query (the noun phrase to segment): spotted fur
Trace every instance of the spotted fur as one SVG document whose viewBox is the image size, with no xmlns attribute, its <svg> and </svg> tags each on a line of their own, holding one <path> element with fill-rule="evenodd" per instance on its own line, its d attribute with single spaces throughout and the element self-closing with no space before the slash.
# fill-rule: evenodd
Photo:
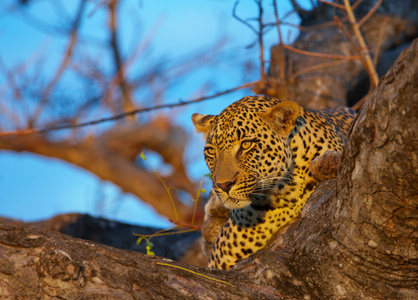
<svg viewBox="0 0 418 300">
<path fill-rule="evenodd" d="M 213 247 L 209 261 L 209 267 L 227 269 L 264 247 L 274 233 L 299 215 L 303 206 L 315 187 L 315 182 L 309 169 L 309 162 L 328 150 L 342 151 L 344 143 L 355 117 L 354 111 L 348 108 L 333 108 L 317 111 L 303 109 L 294 102 L 280 100 L 264 96 L 244 97 L 227 107 L 218 116 L 194 114 L 192 119 L 198 131 L 204 133 L 206 138 L 205 159 L 212 176 L 214 190 L 224 206 L 232 210 L 228 220 L 219 233 Z"/>
</svg>

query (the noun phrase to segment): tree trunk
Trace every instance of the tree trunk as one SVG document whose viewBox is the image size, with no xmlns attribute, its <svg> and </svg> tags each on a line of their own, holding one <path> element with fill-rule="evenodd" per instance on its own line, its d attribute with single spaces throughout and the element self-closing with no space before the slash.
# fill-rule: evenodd
<svg viewBox="0 0 418 300">
<path fill-rule="evenodd" d="M 190 271 L 174 268 L 180 264 L 158 257 L 152 257 L 124 250 L 120 250 L 69 237 L 56 232 L 46 231 L 25 226 L 4 224 L 0 225 L 0 295 L 15 299 L 30 299 L 58 297 L 65 299 L 95 298 L 118 299 L 183 299 L 187 298 L 224 299 L 278 299 L 282 298 L 311 299 L 414 299 L 418 298 L 418 253 L 417 249 L 418 205 L 417 125 L 418 121 L 418 39 L 407 49 L 387 74 L 360 114 L 342 158 L 342 167 L 337 179 L 324 182 L 312 195 L 301 219 L 266 249 L 241 262 L 228 271 L 216 270 L 184 265 Z M 200 276 L 199 274 L 212 277 L 223 282 Z"/>
</svg>

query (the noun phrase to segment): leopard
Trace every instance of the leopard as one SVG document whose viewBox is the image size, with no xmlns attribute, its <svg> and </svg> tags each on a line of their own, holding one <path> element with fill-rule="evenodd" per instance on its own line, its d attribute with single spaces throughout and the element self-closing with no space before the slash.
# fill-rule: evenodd
<svg viewBox="0 0 418 300">
<path fill-rule="evenodd" d="M 214 193 L 220 202 L 230 213 L 225 224 L 221 227 L 210 252 L 208 267 L 227 270 L 249 256 L 264 248 L 276 232 L 300 216 L 302 207 L 317 185 L 310 169 L 310 162 L 330 149 L 341 153 L 357 113 L 347 107 L 337 107 L 318 110 L 304 109 L 295 102 L 281 100 L 268 96 L 247 96 L 229 105 L 218 115 L 192 114 L 192 121 L 198 133 L 202 133 L 206 143 L 204 147 L 204 158 L 210 171 Z"/>
</svg>

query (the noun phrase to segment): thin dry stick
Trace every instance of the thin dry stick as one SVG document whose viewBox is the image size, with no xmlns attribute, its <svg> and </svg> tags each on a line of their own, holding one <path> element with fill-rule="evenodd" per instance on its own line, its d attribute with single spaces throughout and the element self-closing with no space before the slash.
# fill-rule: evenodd
<svg viewBox="0 0 418 300">
<path fill-rule="evenodd" d="M 178 226 L 179 227 L 191 228 L 189 229 L 192 231 L 200 231 L 201 229 L 200 227 L 196 226 L 195 227 L 192 223 L 191 225 L 189 224 L 182 223 L 178 221 L 173 221 L 175 220 L 168 219 L 170 222 Z"/>
<path fill-rule="evenodd" d="M 362 35 L 360 31 L 359 25 L 356 21 L 353 11 L 350 4 L 349 0 L 344 0 L 346 11 L 350 22 L 354 31 L 354 33 L 358 41 L 360 49 L 359 50 L 361 59 L 370 79 L 370 86 L 371 84 L 370 90 L 373 90 L 378 84 L 378 76 L 374 67 L 366 44 Z"/>
<path fill-rule="evenodd" d="M 389 17 L 387 15 L 384 19 L 381 29 L 379 33 L 378 41 L 376 47 L 374 56 L 373 65 L 376 66 L 379 58 L 380 52 L 380 48 L 383 38 L 383 36 L 387 22 Z"/>
<path fill-rule="evenodd" d="M 369 12 L 358 22 L 358 26 L 361 27 L 374 13 L 380 6 L 383 0 L 379 0 Z"/>
<path fill-rule="evenodd" d="M 111 0 L 108 4 L 109 21 L 110 43 L 112 51 L 115 67 L 115 76 L 119 85 L 120 89 L 122 93 L 122 102 L 120 107 L 123 112 L 133 110 L 135 106 L 133 102 L 130 86 L 126 79 L 125 73 L 124 71 L 122 57 L 121 57 L 117 31 L 118 31 L 117 16 L 116 14 L 119 2 L 116 0 Z M 135 115 L 130 115 L 127 119 L 131 121 L 135 120 Z"/>
<path fill-rule="evenodd" d="M 273 0 L 274 11 L 276 23 L 278 34 L 279 44 L 282 44 L 282 37 L 280 27 L 281 21 L 280 21 L 278 9 L 277 2 L 276 0 Z"/>
<path fill-rule="evenodd" d="M 149 240 L 154 237 L 158 237 L 172 235 L 187 233 L 196 231 L 200 231 L 200 229 L 193 228 L 189 229 L 181 230 L 175 230 L 176 227 L 168 229 L 163 229 L 156 232 L 152 234 L 141 234 L 133 232 L 132 234 L 141 238 L 149 239 Z M 189 227 L 187 226 L 182 226 L 185 227 Z"/>
<path fill-rule="evenodd" d="M 92 17 L 95 12 L 99 9 L 100 9 L 100 7 L 106 4 L 109 0 L 102 0 L 100 3 L 96 4 L 96 6 L 92 9 L 88 15 L 89 18 Z"/>
<path fill-rule="evenodd" d="M 297 49 L 288 45 L 283 45 L 283 47 L 293 52 L 309 56 L 324 58 L 336 59 L 341 60 L 357 60 L 361 58 L 359 55 L 354 56 L 350 56 L 338 55 L 328 54 L 313 52 Z"/>
<path fill-rule="evenodd" d="M 70 40 L 67 46 L 67 48 L 63 57 L 61 63 L 52 79 L 43 92 L 42 98 L 35 111 L 33 115 L 32 120 L 37 120 L 42 111 L 49 100 L 49 95 L 61 78 L 69 63 L 73 53 L 74 49 L 78 36 L 78 30 L 81 23 L 82 18 L 84 10 L 86 6 L 86 0 L 82 0 L 78 9 L 71 31 L 70 36 Z"/>
<path fill-rule="evenodd" d="M 3 73 L 6 78 L 6 82 L 4 83 L 6 91 L 6 89 L 10 91 L 11 90 L 13 91 L 14 99 L 18 101 L 22 100 L 22 92 L 15 79 L 15 74 L 8 70 L 8 69 L 2 58 L 0 56 L 0 71 L 4 72 Z"/>
<path fill-rule="evenodd" d="M 287 22 L 281 21 L 280 20 L 280 24 L 299 29 L 301 31 L 312 31 L 321 29 L 327 27 L 336 25 L 334 21 L 330 21 L 315 25 L 309 26 L 308 27 L 295 24 Z M 264 24 L 264 26 L 265 28 L 273 26 L 276 26 L 277 28 L 277 22 L 278 21 Z"/>
<path fill-rule="evenodd" d="M 318 64 L 304 68 L 293 74 L 289 79 L 289 80 L 293 80 L 297 77 L 301 75 L 315 70 L 322 69 L 330 67 L 337 66 L 348 62 L 344 60 L 338 60 L 328 63 Z"/>
<path fill-rule="evenodd" d="M 130 115 L 157 110 L 165 108 L 170 108 L 182 106 L 200 102 L 211 99 L 242 89 L 250 87 L 255 85 L 259 81 L 254 81 L 218 93 L 208 96 L 201 97 L 193 100 L 187 101 L 181 101 L 177 103 L 168 104 L 164 104 L 147 108 L 136 109 L 131 111 L 119 114 L 109 117 L 81 123 L 71 125 L 67 124 L 49 128 L 41 129 L 27 129 L 15 131 L 0 132 L 0 137 L 5 136 L 11 136 L 32 134 L 43 133 L 59 130 L 67 129 L 71 129 L 94 125 L 105 122 L 118 120 L 126 117 Z"/>
<path fill-rule="evenodd" d="M 144 38 L 136 44 L 134 51 L 130 55 L 124 62 L 120 61 L 120 65 L 111 79 L 104 92 L 105 98 L 110 97 L 115 87 L 120 86 L 120 87 L 125 86 L 125 90 L 127 86 L 126 78 L 124 74 L 128 73 L 130 68 L 133 64 L 138 58 L 150 45 L 153 38 L 160 28 L 163 22 L 153 23 L 153 26 Z M 111 47 L 116 60 L 116 57 L 120 57 L 118 48 L 116 42 L 116 34 L 113 38 L 115 44 Z M 133 102 L 132 103 L 132 107 L 127 110 L 127 106 L 124 110 L 127 111 L 131 110 L 135 108 Z M 130 94 L 130 90 L 128 94 L 130 101 L 132 101 Z"/>
<path fill-rule="evenodd" d="M 328 1 L 324 0 L 318 0 L 318 1 L 323 3 L 334 7 L 337 8 L 344 10 L 345 9 L 344 5 Z"/>
<path fill-rule="evenodd" d="M 359 5 L 360 5 L 363 0 L 358 0 L 352 5 L 352 9 L 355 10 L 358 6 Z"/>
<path fill-rule="evenodd" d="M 197 206 L 202 189 L 201 187 L 202 187 L 204 177 L 203 176 L 199 184 L 196 197 L 194 200 L 194 206 L 193 215 L 191 223 L 192 227 L 194 224 L 196 214 Z M 204 189 L 203 192 L 205 192 Z"/>
<path fill-rule="evenodd" d="M 214 278 L 200 273 L 195 272 L 185 268 L 170 264 L 162 263 L 158 262 L 155 264 L 159 265 L 166 266 L 183 270 L 199 276 L 201 276 L 211 280 L 223 283 L 231 286 L 236 287 L 236 286 L 225 281 Z"/>
<path fill-rule="evenodd" d="M 261 80 L 264 81 L 266 77 L 264 57 L 264 53 L 263 36 L 264 26 L 262 20 L 263 13 L 262 0 L 258 0 L 255 2 L 257 2 L 259 9 L 259 14 L 258 18 L 259 28 L 258 35 L 260 54 L 260 72 Z"/>
<path fill-rule="evenodd" d="M 237 20 L 245 25 L 249 28 L 257 35 L 258 39 L 259 46 L 260 52 L 259 59 L 260 57 L 260 72 L 261 80 L 264 81 L 266 77 L 265 68 L 264 54 L 263 35 L 264 28 L 265 26 L 262 21 L 263 9 L 262 4 L 262 0 L 255 0 L 258 6 L 259 10 L 259 14 L 257 19 L 258 21 L 259 28 L 258 30 L 248 22 L 245 20 L 241 18 L 236 14 L 236 10 L 239 3 L 239 0 L 238 0 L 234 3 L 233 12 L 233 17 Z"/>
<path fill-rule="evenodd" d="M 245 25 L 249 28 L 256 34 L 258 34 L 258 32 L 256 28 L 254 27 L 249 23 L 241 18 L 236 14 L 236 10 L 239 3 L 239 0 L 238 0 L 234 3 L 233 10 L 233 17 L 237 20 Z"/>
<path fill-rule="evenodd" d="M 18 115 L 12 112 L 7 106 L 0 102 L 0 115 L 2 115 L 2 121 L 10 120 L 15 124 L 19 124 L 20 120 L 21 121 Z M 1 97 L 1 93 L 0 95 Z"/>
<path fill-rule="evenodd" d="M 178 216 L 176 207 L 169 188 L 166 184 L 165 182 L 154 168 L 149 162 L 146 158 L 142 151 L 140 155 L 140 156 L 148 165 L 152 170 L 159 180 L 163 185 L 168 194 L 169 197 L 172 204 L 176 220 L 177 222 L 178 220 Z"/>
<path fill-rule="evenodd" d="M 281 22 L 279 16 L 277 4 L 277 2 L 278 1 L 274 0 L 273 3 L 277 29 L 278 30 L 279 48 L 283 44 L 281 30 L 281 25 L 280 27 Z M 280 48 L 280 71 L 279 78 L 281 82 L 284 82 L 285 78 L 285 66 L 286 68 L 285 60 L 284 49 L 282 48 Z"/>
<path fill-rule="evenodd" d="M 337 15 L 333 15 L 335 16 L 333 17 L 336 22 L 339 29 L 340 29 L 350 42 L 353 45 L 354 49 L 357 49 L 357 46 L 353 38 L 345 29 L 342 22 Z"/>
</svg>

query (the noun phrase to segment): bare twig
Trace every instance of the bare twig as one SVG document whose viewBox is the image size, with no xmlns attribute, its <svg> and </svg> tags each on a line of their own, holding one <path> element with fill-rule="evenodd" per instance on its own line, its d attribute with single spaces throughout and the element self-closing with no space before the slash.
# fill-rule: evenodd
<svg viewBox="0 0 418 300">
<path fill-rule="evenodd" d="M 288 22 L 280 21 L 280 25 L 285 25 L 287 26 L 296 28 L 300 30 L 301 31 L 313 31 L 322 29 L 330 26 L 334 26 L 336 25 L 334 21 L 325 22 L 320 24 L 309 26 L 308 27 L 299 25 L 292 23 Z M 273 26 L 277 27 L 277 22 L 278 21 L 264 24 L 264 26 L 265 28 Z"/>
<path fill-rule="evenodd" d="M 253 31 L 257 36 L 259 47 L 260 52 L 259 56 L 260 64 L 260 76 L 262 81 L 265 81 L 267 76 L 265 70 L 264 52 L 263 37 L 265 25 L 263 23 L 262 16 L 263 18 L 263 13 L 262 0 L 254 0 L 255 2 L 258 6 L 259 11 L 258 16 L 256 20 L 258 21 L 258 30 L 247 21 L 239 17 L 236 12 L 238 4 L 239 4 L 239 0 L 238 0 L 234 3 L 233 12 L 233 17 L 237 20 L 242 23 Z"/>
<path fill-rule="evenodd" d="M 332 6 L 336 8 L 338 8 L 342 10 L 345 10 L 345 6 L 343 4 L 339 4 L 334 2 L 323 0 L 318 0 L 318 1 L 328 5 Z M 353 10 L 358 7 L 358 5 L 364 0 L 357 0 L 352 6 L 352 8 Z"/>
<path fill-rule="evenodd" d="M 351 34 L 350 35 L 344 27 L 344 26 L 342 22 L 337 15 L 333 15 L 335 16 L 333 17 L 338 27 L 350 42 L 357 51 L 357 46 Z"/>
<path fill-rule="evenodd" d="M 354 10 L 360 5 L 363 0 L 358 0 L 352 5 L 352 9 Z"/>
<path fill-rule="evenodd" d="M 41 129 L 27 129 L 16 131 L 0 132 L 0 137 L 5 136 L 25 135 L 30 134 L 44 133 L 58 130 L 78 128 L 97 124 L 110 121 L 113 121 L 125 118 L 128 116 L 137 114 L 145 112 L 153 111 L 165 108 L 170 108 L 182 106 L 200 102 L 207 100 L 216 98 L 223 95 L 245 88 L 248 88 L 256 84 L 259 81 L 254 81 L 218 93 L 208 96 L 201 97 L 193 100 L 187 101 L 181 101 L 177 103 L 159 105 L 147 108 L 135 109 L 131 111 L 119 114 L 113 116 L 92 121 L 75 124 L 71 125 L 67 124 L 49 128 Z"/>
<path fill-rule="evenodd" d="M 7 79 L 8 85 L 13 91 L 14 98 L 19 101 L 20 100 L 22 99 L 22 93 L 21 89 L 18 85 L 14 77 L 14 74 L 8 70 L 1 57 L 0 58 L 0 71 L 3 71 L 5 76 Z"/>
<path fill-rule="evenodd" d="M 78 29 L 81 23 L 82 18 L 83 14 L 86 4 L 87 0 L 82 0 L 79 7 L 71 29 L 70 35 L 70 39 L 63 57 L 60 65 L 50 82 L 44 90 L 43 93 L 42 98 L 35 111 L 32 117 L 32 121 L 35 122 L 39 117 L 44 108 L 49 101 L 49 95 L 61 78 L 69 63 L 77 40 L 78 34 Z"/>
<path fill-rule="evenodd" d="M 88 17 L 92 17 L 94 13 L 96 13 L 99 8 L 100 10 L 100 7 L 106 4 L 109 0 L 103 0 L 97 4 L 96 5 L 90 12 L 88 15 Z"/>
<path fill-rule="evenodd" d="M 262 0 L 255 0 L 255 1 L 258 5 L 259 10 L 258 21 L 259 27 L 258 36 L 260 55 L 259 54 L 260 62 L 260 73 L 261 79 L 263 82 L 266 78 L 265 66 L 264 57 L 264 52 L 263 35 L 264 27 L 262 18 L 263 14 Z"/>
<path fill-rule="evenodd" d="M 152 27 L 145 37 L 140 41 L 138 43 L 135 48 L 129 56 L 124 62 L 121 61 L 119 47 L 117 41 L 116 29 L 112 36 L 114 36 L 110 39 L 114 42 L 111 44 L 112 52 L 115 60 L 115 64 L 117 67 L 114 75 L 105 89 L 104 93 L 105 103 L 107 98 L 111 98 L 111 93 L 112 95 L 114 89 L 118 86 L 121 88 L 123 97 L 123 112 L 133 110 L 135 107 L 131 95 L 131 91 L 134 86 L 131 81 L 128 85 L 124 74 L 128 73 L 130 68 L 138 58 L 149 47 L 156 33 L 160 28 L 162 24 L 161 20 L 157 20 Z M 132 104 L 125 107 L 127 103 L 131 103 Z M 128 102 L 124 101 L 128 98 Z M 152 77 L 156 75 L 151 74 Z M 122 92 L 125 91 L 126 95 Z"/>
<path fill-rule="evenodd" d="M 285 61 L 284 48 L 281 47 L 282 43 L 283 45 L 281 30 L 281 22 L 279 16 L 277 4 L 277 0 L 273 0 L 274 11 L 278 33 L 280 57 L 280 70 L 279 79 L 283 82 L 285 79 L 285 70 L 286 66 Z"/>
<path fill-rule="evenodd" d="M 375 52 L 373 61 L 373 65 L 376 66 L 379 59 L 380 51 L 380 47 L 383 39 L 383 35 L 385 31 L 386 25 L 389 18 L 387 15 L 384 19 L 381 29 L 379 33 L 378 41 L 377 42 Z"/>
<path fill-rule="evenodd" d="M 369 12 L 358 22 L 358 26 L 361 27 L 374 13 L 379 7 L 381 5 L 382 1 L 383 0 L 379 0 Z"/>
<path fill-rule="evenodd" d="M 360 55 L 352 56 L 337 55 L 321 53 L 306 51 L 292 47 L 288 45 L 283 45 L 283 47 L 293 52 L 301 54 L 308 56 L 310 56 L 322 58 L 336 59 L 341 60 L 356 60 L 360 59 Z"/>
<path fill-rule="evenodd" d="M 333 2 L 328 1 L 324 0 L 318 0 L 318 1 L 323 3 L 334 7 L 337 8 L 344 10 L 345 8 L 345 6 L 344 5 Z"/>
<path fill-rule="evenodd" d="M 124 71 L 124 66 L 122 61 L 118 39 L 117 30 L 117 24 L 116 13 L 118 4 L 118 0 L 112 0 L 108 3 L 109 17 L 110 45 L 111 45 L 114 62 L 116 71 L 115 72 L 117 80 L 116 80 L 119 84 L 122 94 L 122 103 L 121 108 L 122 112 L 129 111 L 133 110 L 135 106 L 132 99 L 131 90 L 125 76 Z M 129 120 L 134 121 L 136 116 L 130 115 L 128 118 Z"/>
<path fill-rule="evenodd" d="M 373 90 L 378 84 L 378 76 L 375 69 L 373 64 L 366 44 L 362 35 L 360 31 L 359 25 L 356 21 L 353 11 L 350 4 L 349 0 L 344 0 L 344 2 L 347 14 L 355 35 L 358 41 L 359 45 L 359 50 L 360 56 L 367 73 L 368 73 L 370 80 L 370 86 L 371 84 L 370 90 Z"/>
<path fill-rule="evenodd" d="M 293 80 L 297 77 L 306 73 L 321 69 L 325 69 L 325 68 L 337 66 L 342 64 L 347 63 L 347 60 L 338 60 L 328 63 L 318 64 L 304 68 L 293 74 L 292 75 L 289 79 L 289 80 Z"/>
<path fill-rule="evenodd" d="M 239 0 L 237 0 L 234 4 L 232 13 L 234 18 L 240 22 L 242 23 L 249 28 L 257 35 L 258 35 L 258 32 L 256 28 L 246 21 L 238 16 L 236 13 L 236 10 L 239 3 Z"/>
<path fill-rule="evenodd" d="M 278 36 L 279 44 L 282 44 L 282 38 L 280 26 L 281 22 L 279 16 L 277 2 L 276 0 L 273 0 L 274 11 L 276 23 L 275 25 L 277 26 Z"/>
</svg>

